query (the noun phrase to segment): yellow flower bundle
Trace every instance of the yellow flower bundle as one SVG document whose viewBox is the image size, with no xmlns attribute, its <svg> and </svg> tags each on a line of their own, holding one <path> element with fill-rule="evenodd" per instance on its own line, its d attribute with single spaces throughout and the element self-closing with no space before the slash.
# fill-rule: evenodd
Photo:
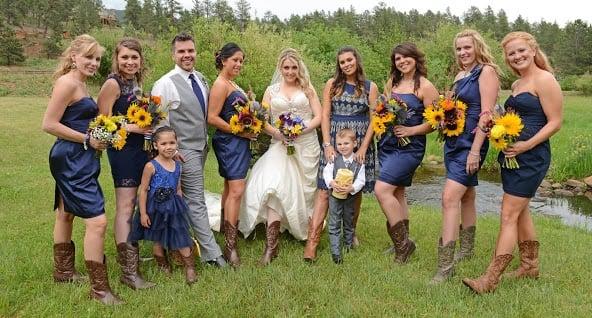
<svg viewBox="0 0 592 318">
<path fill-rule="evenodd" d="M 376 106 L 371 115 L 371 125 L 375 135 L 376 139 L 381 139 L 385 135 L 394 135 L 393 127 L 396 125 L 403 125 L 408 117 L 408 109 L 406 104 L 398 95 L 393 93 L 389 99 L 383 95 L 379 96 Z M 401 138 L 397 138 L 399 145 L 404 146 L 410 143 L 410 139 L 406 136 Z"/>
<path fill-rule="evenodd" d="M 125 146 L 127 137 L 127 132 L 125 128 L 126 120 L 124 116 L 115 116 L 99 115 L 89 123 L 88 133 L 91 137 L 107 144 L 115 149 L 120 150 Z M 102 151 L 97 151 L 97 156 L 101 155 Z"/>
<path fill-rule="evenodd" d="M 447 98 L 440 94 L 438 101 L 431 105 L 425 107 L 423 115 L 427 123 L 429 123 L 432 128 L 438 130 L 439 134 L 439 139 L 442 140 L 446 137 L 453 137 L 461 135 L 464 132 L 466 116 L 466 109 L 467 107 L 465 103 L 457 99 Z"/>
<path fill-rule="evenodd" d="M 155 128 L 161 121 L 167 117 L 167 111 L 161 104 L 161 100 L 160 96 L 152 96 L 148 97 L 140 97 L 135 101 L 131 103 L 127 110 L 126 117 L 128 122 L 136 125 L 141 128 Z M 148 151 L 152 149 L 151 136 L 144 136 L 144 150 Z"/>
<path fill-rule="evenodd" d="M 502 114 L 496 115 L 493 119 L 493 125 L 489 134 L 489 140 L 495 149 L 502 151 L 505 150 L 516 141 L 524 127 L 520 116 L 513 111 L 507 111 Z M 502 167 L 509 169 L 519 168 L 519 165 L 515 157 L 510 157 L 512 158 L 505 157 Z"/>
</svg>

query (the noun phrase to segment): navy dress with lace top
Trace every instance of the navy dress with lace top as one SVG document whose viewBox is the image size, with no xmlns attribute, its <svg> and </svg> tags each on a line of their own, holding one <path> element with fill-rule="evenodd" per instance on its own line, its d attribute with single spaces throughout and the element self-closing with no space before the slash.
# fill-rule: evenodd
<svg viewBox="0 0 592 318">
<path fill-rule="evenodd" d="M 190 234 L 186 214 L 188 207 L 182 197 L 177 194 L 177 187 L 181 172 L 181 164 L 175 161 L 175 171 L 168 171 L 154 159 L 150 161 L 155 168 L 155 172 L 151 179 L 146 206 L 147 214 L 151 222 L 150 228 L 146 228 L 142 226 L 139 213 L 135 214 L 130 235 L 129 241 L 134 242 L 141 240 L 147 240 L 158 242 L 165 248 L 169 250 L 177 250 L 186 247 L 191 247 L 193 244 Z"/>
</svg>

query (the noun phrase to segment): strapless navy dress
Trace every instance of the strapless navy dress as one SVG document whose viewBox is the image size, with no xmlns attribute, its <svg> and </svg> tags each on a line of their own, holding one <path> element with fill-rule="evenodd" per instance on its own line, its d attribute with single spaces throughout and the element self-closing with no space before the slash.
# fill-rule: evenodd
<svg viewBox="0 0 592 318">
<path fill-rule="evenodd" d="M 549 168 L 551 159 L 550 140 L 546 140 L 530 150 L 516 156 L 517 161 L 520 167 L 516 169 L 508 169 L 501 167 L 501 174 L 503 189 L 505 193 L 521 197 L 529 198 L 533 197 L 544 178 Z M 517 140 L 522 141 L 528 140 L 536 134 L 547 122 L 547 118 L 543 111 L 542 106 L 538 97 L 528 92 L 524 92 L 515 96 L 511 96 L 506 100 L 505 105 L 506 109 L 513 108 L 522 120 L 524 127 L 520 135 Z M 498 161 L 501 165 L 504 161 L 505 155 L 501 151 L 498 156 Z"/>
<path fill-rule="evenodd" d="M 135 133 L 129 133 L 127 137 L 125 146 L 120 150 L 109 148 L 107 152 L 115 187 L 138 187 L 141 181 L 141 176 L 145 165 L 149 159 L 148 152 L 143 150 L 144 142 L 144 135 Z M 134 81 L 124 81 L 118 76 L 113 74 L 108 77 L 116 80 L 120 87 L 120 96 L 115 102 L 112 108 L 112 114 L 117 115 L 126 115 L 130 104 L 136 100 L 133 90 L 136 86 Z"/>
<path fill-rule="evenodd" d="M 477 127 L 481 110 L 481 98 L 479 88 L 479 78 L 482 69 L 482 65 L 477 65 L 468 76 L 458 80 L 455 84 L 455 96 L 460 100 L 467 104 L 465 127 L 461 135 L 454 137 L 446 137 L 444 148 L 444 159 L 448 178 L 468 187 L 478 185 L 478 173 L 471 175 L 467 174 L 466 169 L 467 158 L 475 136 L 473 132 Z M 485 140 L 480 150 L 481 159 L 478 166 L 481 167 L 486 157 L 489 146 L 489 142 Z"/>
<path fill-rule="evenodd" d="M 411 186 L 413 175 L 423 159 L 425 153 L 426 143 L 426 135 L 420 135 L 409 137 L 410 143 L 405 146 L 400 146 L 396 136 L 392 135 L 384 135 L 378 143 L 378 159 L 380 167 L 379 180 L 395 186 Z M 414 126 L 422 124 L 424 108 L 423 102 L 414 94 L 398 94 L 407 105 L 411 115 L 405 122 L 405 126 Z"/>
<path fill-rule="evenodd" d="M 250 145 L 250 140 L 235 135 L 231 133 L 227 133 L 219 130 L 216 130 L 212 138 L 212 144 L 218 163 L 220 176 L 228 180 L 237 180 L 246 178 L 251 158 Z M 227 97 L 223 105 L 220 115 L 221 118 L 228 122 L 232 116 L 237 113 L 234 107 L 234 102 L 239 99 L 247 100 L 246 96 L 239 90 L 235 90 Z"/>
<path fill-rule="evenodd" d="M 56 183 L 55 192 L 54 209 L 58 208 L 59 198 L 63 199 L 64 211 L 82 218 L 91 218 L 104 214 L 104 197 L 98 179 L 100 172 L 100 162 L 96 155 L 95 150 L 90 147 L 85 151 L 83 144 L 58 138 L 51 149 L 49 155 L 50 171 Z M 92 98 L 85 97 L 67 106 L 60 122 L 67 127 L 82 133 L 87 132 L 90 121 L 98 115 L 98 106 Z"/>
</svg>

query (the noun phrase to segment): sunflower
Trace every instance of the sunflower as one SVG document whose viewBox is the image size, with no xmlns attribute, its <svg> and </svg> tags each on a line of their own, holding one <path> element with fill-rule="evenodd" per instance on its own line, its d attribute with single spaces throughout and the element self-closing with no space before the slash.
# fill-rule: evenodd
<svg viewBox="0 0 592 318">
<path fill-rule="evenodd" d="M 125 145 L 126 144 L 127 132 L 125 129 L 119 129 L 117 132 L 117 137 L 115 141 L 113 143 L 113 148 L 117 150 L 121 150 Z"/>
<path fill-rule="evenodd" d="M 231 128 L 231 132 L 234 134 L 237 134 L 242 132 L 244 128 L 243 127 L 239 122 L 238 114 L 234 114 L 230 119 L 229 124 Z"/>
<path fill-rule="evenodd" d="M 150 126 L 152 122 L 152 118 L 150 114 L 145 110 L 141 108 L 135 113 L 134 120 L 134 122 L 141 128 L 145 128 Z"/>
<path fill-rule="evenodd" d="M 455 124 L 447 126 L 444 129 L 444 134 L 449 137 L 458 136 L 462 134 L 464 130 L 465 121 L 464 118 L 458 118 L 455 123 Z"/>
<path fill-rule="evenodd" d="M 504 137 L 505 134 L 506 136 L 506 130 L 505 126 L 498 124 L 497 124 L 493 126 L 490 133 L 491 135 L 491 139 L 499 139 Z"/>
<path fill-rule="evenodd" d="M 117 129 L 117 124 L 113 121 L 111 119 L 105 118 L 104 121 L 104 126 L 107 131 L 111 133 L 115 132 Z"/>
<path fill-rule="evenodd" d="M 373 117 L 371 124 L 375 133 L 377 138 L 380 138 L 381 135 L 385 133 L 386 129 L 386 127 L 384 123 L 380 118 L 381 117 Z"/>
<path fill-rule="evenodd" d="M 444 111 L 441 109 L 435 109 L 434 107 L 430 106 L 425 108 L 425 112 L 424 110 L 423 116 L 433 129 L 436 129 L 444 118 Z"/>
<path fill-rule="evenodd" d="M 135 101 L 134 103 L 130 104 L 130 106 L 127 111 L 126 115 L 128 119 L 133 120 L 135 117 L 136 112 L 140 109 L 140 108 Z"/>
<path fill-rule="evenodd" d="M 494 148 L 498 150 L 503 150 L 507 148 L 508 146 L 508 145 L 507 141 L 503 138 L 490 138 L 490 141 Z"/>
<path fill-rule="evenodd" d="M 511 136 L 518 136 L 523 128 L 524 126 L 522 123 L 521 119 L 516 113 L 512 112 L 508 112 L 494 122 L 497 125 L 503 125 L 505 129 L 507 134 Z"/>
<path fill-rule="evenodd" d="M 443 108 L 445 112 L 446 111 L 453 110 L 451 109 L 455 108 L 455 103 L 453 100 L 447 99 L 441 99 L 439 105 L 440 103 L 441 108 Z"/>
<path fill-rule="evenodd" d="M 461 111 L 464 112 L 466 110 L 467 106 L 465 103 L 459 100 L 458 100 L 454 103 L 456 104 L 456 108 Z"/>
<path fill-rule="evenodd" d="M 258 134 L 260 133 L 263 125 L 262 126 L 262 121 L 257 119 L 254 119 L 251 126 L 251 129 L 253 133 Z"/>
</svg>

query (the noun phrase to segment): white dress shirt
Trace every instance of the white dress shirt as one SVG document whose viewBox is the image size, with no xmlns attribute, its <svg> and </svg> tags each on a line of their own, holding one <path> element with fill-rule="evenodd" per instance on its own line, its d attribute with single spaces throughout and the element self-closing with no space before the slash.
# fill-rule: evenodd
<svg viewBox="0 0 592 318">
<path fill-rule="evenodd" d="M 188 86 L 192 89 L 192 84 L 189 75 L 193 74 L 202 92 L 206 106 L 208 101 L 208 97 L 205 93 L 207 90 L 200 78 L 195 71 L 189 72 L 186 71 L 177 65 L 175 65 L 174 69 L 169 72 L 156 81 L 152 89 L 151 95 L 161 97 L 161 104 L 166 108 L 168 104 L 169 109 L 176 109 L 180 104 L 180 98 L 176 87 L 170 77 L 176 74 L 180 74 L 185 80 Z M 160 123 L 162 125 L 169 125 L 168 118 Z"/>
<path fill-rule="evenodd" d="M 357 175 L 352 185 L 354 190 L 349 194 L 353 195 L 361 190 L 365 184 L 365 165 L 361 164 Z M 334 162 L 329 162 L 331 163 L 327 163 L 323 170 L 323 176 L 326 186 L 331 190 L 331 183 L 334 179 L 333 175 L 334 169 Z M 349 158 L 343 157 L 345 164 L 351 164 L 355 160 L 353 152 Z"/>
</svg>

